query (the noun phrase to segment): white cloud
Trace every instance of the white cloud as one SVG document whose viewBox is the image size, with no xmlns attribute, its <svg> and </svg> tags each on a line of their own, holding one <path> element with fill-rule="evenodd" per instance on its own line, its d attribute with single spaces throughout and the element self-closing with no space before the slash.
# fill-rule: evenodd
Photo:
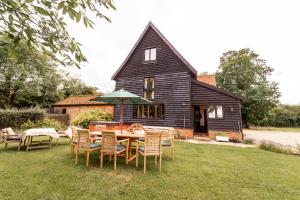
<svg viewBox="0 0 300 200">
<path fill-rule="evenodd" d="M 95 19 L 96 24 L 95 29 L 86 29 L 81 25 L 68 22 L 70 32 L 83 45 L 83 49 L 89 61 L 81 70 L 69 69 L 75 74 L 89 84 L 99 87 L 103 91 L 111 91 L 114 87 L 114 82 L 109 79 L 121 64 L 131 49 L 149 20 L 151 20 L 176 48 L 199 72 L 204 71 L 213 72 L 217 70 L 220 56 L 227 51 L 248 47 L 260 54 L 262 58 L 266 59 L 268 65 L 275 69 L 272 79 L 280 83 L 281 99 L 282 103 L 300 103 L 300 81 L 298 77 L 300 72 L 299 66 L 300 28 L 299 24 L 300 14 L 298 10 L 300 6 L 300 1 L 294 0 L 226 0 L 196 1 L 154 0 L 150 1 L 144 0 L 132 0 L 130 1 L 115 1 L 117 11 L 105 12 L 113 19 L 111 24 L 99 19 Z"/>
</svg>

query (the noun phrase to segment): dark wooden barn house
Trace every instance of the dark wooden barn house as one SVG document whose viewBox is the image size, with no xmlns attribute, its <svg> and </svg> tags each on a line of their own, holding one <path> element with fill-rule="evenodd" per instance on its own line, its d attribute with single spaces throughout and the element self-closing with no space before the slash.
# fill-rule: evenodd
<svg viewBox="0 0 300 200">
<path fill-rule="evenodd" d="M 217 87 L 214 84 L 214 80 L 205 81 L 205 77 L 197 77 L 197 72 L 192 66 L 173 46 L 150 21 L 125 60 L 112 77 L 116 82 L 116 90 L 123 89 L 144 97 L 155 103 L 152 105 L 127 105 L 125 111 L 125 116 L 124 121 L 128 123 L 140 123 L 144 125 L 174 127 L 182 130 L 186 135 L 191 136 L 195 134 L 206 134 L 213 133 L 217 131 L 239 133 L 241 132 L 241 97 Z M 120 108 L 117 106 L 115 110 L 115 120 L 119 120 L 120 116 Z"/>
</svg>

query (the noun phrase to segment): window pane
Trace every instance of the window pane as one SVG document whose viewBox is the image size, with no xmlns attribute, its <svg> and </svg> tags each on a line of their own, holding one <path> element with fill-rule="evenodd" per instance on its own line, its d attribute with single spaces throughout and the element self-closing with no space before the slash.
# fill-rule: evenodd
<svg viewBox="0 0 300 200">
<path fill-rule="evenodd" d="M 143 114 L 142 118 L 148 118 L 148 107 L 149 106 L 145 105 L 143 107 Z"/>
<path fill-rule="evenodd" d="M 137 118 L 138 114 L 138 107 L 139 106 L 135 105 L 133 107 L 133 118 Z"/>
<path fill-rule="evenodd" d="M 155 106 L 154 105 L 150 105 L 149 108 L 149 118 L 155 118 Z"/>
<path fill-rule="evenodd" d="M 154 99 L 154 91 L 151 91 L 151 99 Z"/>
<path fill-rule="evenodd" d="M 144 78 L 144 89 L 146 89 L 148 85 L 149 79 L 150 78 Z"/>
<path fill-rule="evenodd" d="M 148 89 L 151 89 L 149 88 L 154 89 L 154 78 L 149 78 L 149 85 Z"/>
<path fill-rule="evenodd" d="M 140 104 L 138 107 L 138 114 L 137 118 L 142 118 L 142 112 L 143 114 L 142 110 L 142 106 Z"/>
<path fill-rule="evenodd" d="M 215 107 L 214 106 L 210 106 L 208 109 L 208 117 L 211 118 L 215 118 L 216 117 L 215 114 Z"/>
<path fill-rule="evenodd" d="M 150 57 L 151 55 L 150 60 L 156 60 L 156 48 L 152 48 L 151 50 Z"/>
<path fill-rule="evenodd" d="M 150 57 L 150 49 L 146 49 L 144 52 L 145 52 L 145 59 L 144 57 L 145 61 L 149 61 Z"/>
<path fill-rule="evenodd" d="M 223 118 L 223 107 L 221 106 L 217 106 L 217 118 Z"/>
</svg>

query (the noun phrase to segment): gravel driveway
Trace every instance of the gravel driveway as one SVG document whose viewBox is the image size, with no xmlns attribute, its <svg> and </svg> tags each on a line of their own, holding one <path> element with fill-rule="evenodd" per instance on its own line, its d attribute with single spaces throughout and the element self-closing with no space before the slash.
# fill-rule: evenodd
<svg viewBox="0 0 300 200">
<path fill-rule="evenodd" d="M 300 146 L 300 132 L 291 132 L 273 131 L 255 130 L 243 130 L 244 132 L 245 138 L 252 138 L 258 141 L 264 140 L 268 140 L 273 142 L 282 144 L 283 145 L 288 145 L 297 146 L 298 143 Z"/>
</svg>

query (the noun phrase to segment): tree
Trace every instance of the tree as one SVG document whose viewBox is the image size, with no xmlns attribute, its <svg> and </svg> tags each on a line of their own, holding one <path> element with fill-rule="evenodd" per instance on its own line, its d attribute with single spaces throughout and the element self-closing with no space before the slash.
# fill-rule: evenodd
<svg viewBox="0 0 300 200">
<path fill-rule="evenodd" d="M 80 44 L 73 38 L 69 34 L 66 28 L 67 27 L 64 16 L 68 15 L 71 20 L 78 22 L 83 22 L 86 27 L 93 27 L 93 23 L 87 15 L 86 13 L 93 14 L 97 17 L 103 18 L 110 22 L 109 18 L 100 12 L 101 7 L 116 9 L 115 8 L 111 0 L 60 0 L 0 0 L 0 35 L 8 35 L 10 40 L 15 44 L 12 49 L 19 44 L 20 41 L 26 41 L 27 45 L 45 53 L 49 56 L 58 61 L 64 65 L 74 65 L 78 67 L 80 62 L 87 61 L 80 49 Z M 6 42 L 2 41 L 1 45 Z"/>
<path fill-rule="evenodd" d="M 244 97 L 244 100 L 242 104 L 242 116 L 245 126 L 249 128 L 249 123 L 256 124 L 267 116 L 269 110 L 276 106 L 278 104 L 280 95 L 278 87 L 278 83 L 269 81 L 267 77 L 272 74 L 273 70 L 271 67 L 267 66 L 265 60 L 261 59 L 259 55 L 247 48 L 236 51 L 229 51 L 223 54 L 220 60 L 220 64 L 219 69 L 216 74 L 217 85 L 236 94 Z"/>
<path fill-rule="evenodd" d="M 0 107 L 4 108 L 19 107 L 28 107 L 40 105 L 44 107 L 64 97 L 63 94 L 57 89 L 61 81 L 61 77 L 57 70 L 54 62 L 48 56 L 26 46 L 21 40 L 19 46 L 14 49 L 18 55 L 16 58 L 10 56 L 9 52 L 13 44 L 7 44 L 0 47 Z M 0 38 L 0 42 L 7 39 L 5 38 Z"/>
<path fill-rule="evenodd" d="M 98 88 L 97 87 L 89 86 L 84 83 L 84 82 L 79 79 L 71 77 L 72 78 L 68 78 L 64 80 L 63 81 L 63 89 L 64 96 L 65 98 L 74 95 L 85 95 L 96 94 L 100 94 L 97 92 Z"/>
</svg>

